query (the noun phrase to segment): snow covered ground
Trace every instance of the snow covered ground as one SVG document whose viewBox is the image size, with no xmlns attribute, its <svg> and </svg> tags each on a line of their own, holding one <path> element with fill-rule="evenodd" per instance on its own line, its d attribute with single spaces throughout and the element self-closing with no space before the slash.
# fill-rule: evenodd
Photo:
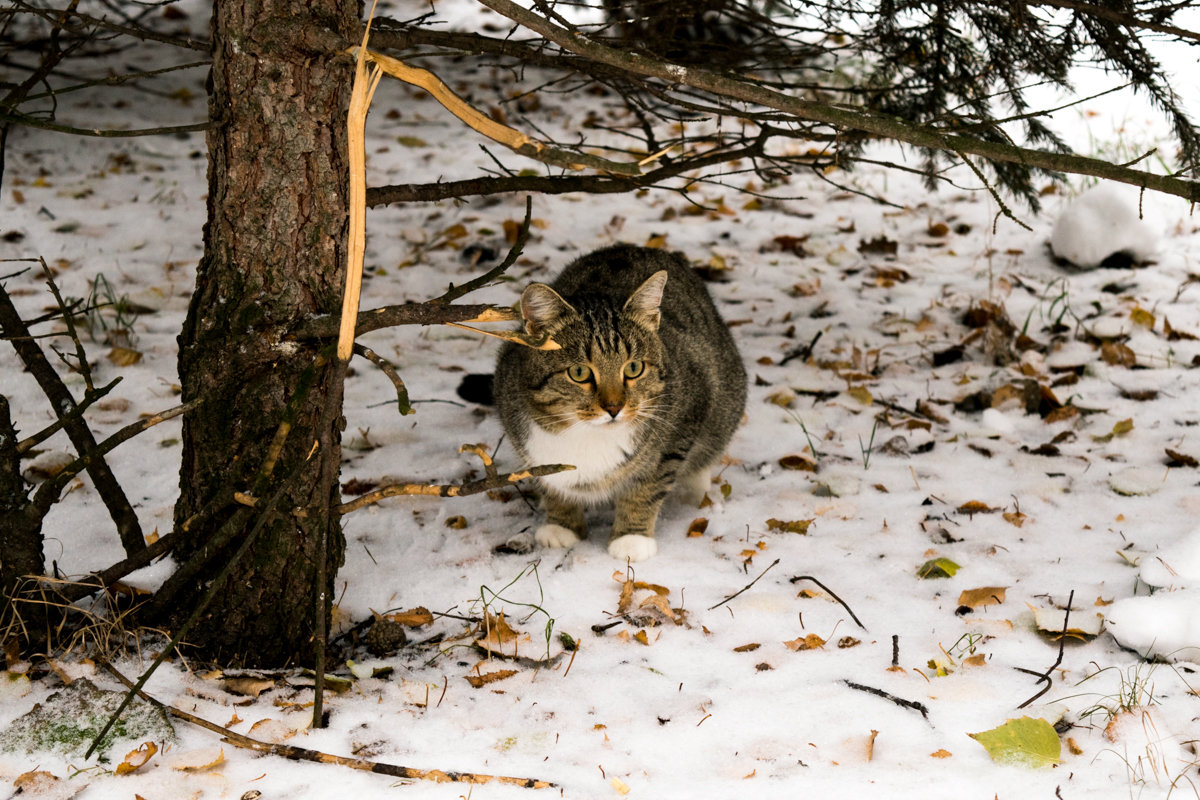
<svg viewBox="0 0 1200 800">
<path fill-rule="evenodd" d="M 1157 255 L 1144 267 L 1082 271 L 1057 264 L 1047 247 L 1054 221 L 1077 191 L 1046 195 L 1041 218 L 1019 212 L 1031 231 L 1000 217 L 987 191 L 948 188 L 931 195 L 913 177 L 866 168 L 837 180 L 889 200 L 886 206 L 799 174 L 766 202 L 714 185 L 693 192 L 698 207 L 673 194 L 534 197 L 534 234 L 511 278 L 470 298 L 509 305 L 527 281 L 546 279 L 575 255 L 610 243 L 663 241 L 701 265 L 726 265 L 730 279 L 710 284 L 752 375 L 747 413 L 705 509 L 668 505 L 660 521 L 659 556 L 628 570 L 592 540 L 565 551 L 517 552 L 538 518 L 517 494 L 388 500 L 346 518 L 347 560 L 337 579 L 341 623 L 423 606 L 436 615 L 397 652 L 377 658 L 359 651 L 348 691 L 328 697 L 329 727 L 304 731 L 305 678 L 289 673 L 248 691 L 178 661 L 164 666 L 146 687 L 159 700 L 256 738 L 407 767 L 539 778 L 553 789 L 409 781 L 222 746 L 216 734 L 177 721 L 177 738 L 132 775 L 108 773 L 139 740 L 115 747 L 107 764 L 43 752 L 0 755 L 0 781 L 37 769 L 57 775 L 63 797 L 385 797 L 763 797 L 1131 797 L 1200 796 L 1197 604 L 1197 365 L 1200 361 L 1199 225 L 1182 201 L 1146 195 L 1143 217 L 1159 234 Z M 202 136 L 89 141 L 19 128 L 11 137 L 0 203 L 0 258 L 45 257 L 65 295 L 86 296 L 98 277 L 145 308 L 133 326 L 140 362 L 118 367 L 102 342 L 87 342 L 100 381 L 123 381 L 87 418 L 100 437 L 175 402 L 175 345 L 201 247 L 205 186 Z M 368 334 L 362 341 L 400 366 L 418 413 L 397 417 L 390 383 L 362 362 L 347 386 L 344 482 L 461 481 L 481 470 L 459 445 L 502 441 L 495 410 L 462 401 L 454 391 L 465 374 L 491 371 L 494 341 L 450 328 L 402 328 Z M 483 270 L 460 257 L 472 243 L 504 248 L 504 224 L 522 218 L 523 196 L 371 210 L 364 307 L 429 298 Z M 371 184 L 465 177 L 493 164 L 475 135 L 407 87 L 386 82 L 376 97 L 368 146 Z M 177 484 L 179 425 L 167 422 L 122 447 L 109 459 L 148 530 L 168 531 Z M 120 545 L 89 481 L 81 480 L 46 520 L 47 561 L 76 576 L 121 560 Z M 1062 763 L 1039 768 L 995 763 L 973 735 L 1026 716 L 1059 726 Z M 1137 147 L 1159 130 L 1109 96 L 1075 113 L 1073 133 L 1102 148 Z M 202 74 L 175 75 L 136 125 L 194 122 L 204 114 Z M 30 434 L 53 417 L 8 347 L 0 348 L 0 373 L 20 430 Z M 134 124 L 114 93 L 98 101 L 67 97 L 59 117 L 93 125 Z M 482 656 L 473 618 L 501 612 L 518 637 L 501 645 L 518 659 Z M 555 127 L 571 132 L 588 111 L 611 113 L 596 97 L 545 96 Z M 51 676 L 2 696 L 0 728 L 62 686 Z M 4 280 L 27 319 L 52 303 L 36 269 Z M 71 663 L 68 673 L 119 689 L 103 669 Z M 132 576 L 130 584 L 151 588 L 171 570 L 166 562 Z M 1176 659 L 1148 664 L 1105 631 L 1108 621 L 1125 644 Z M 1073 592 L 1069 637 L 1061 651 L 1055 636 Z M 116 666 L 133 676 L 149 663 L 129 655 Z M 501 469 L 518 466 L 503 444 L 495 455 Z M 70 446 L 55 438 L 43 460 Z"/>
</svg>

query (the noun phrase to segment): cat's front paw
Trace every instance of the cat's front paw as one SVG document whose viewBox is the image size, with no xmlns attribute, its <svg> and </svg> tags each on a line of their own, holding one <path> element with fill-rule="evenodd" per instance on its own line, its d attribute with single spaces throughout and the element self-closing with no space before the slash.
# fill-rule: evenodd
<svg viewBox="0 0 1200 800">
<path fill-rule="evenodd" d="M 539 527 L 535 533 L 535 541 L 543 547 L 552 548 L 566 548 L 572 546 L 580 541 L 580 537 L 573 531 L 563 526 L 552 523 L 548 523 Z"/>
<path fill-rule="evenodd" d="M 608 551 L 611 556 L 623 561 L 637 562 L 652 558 L 657 552 L 657 544 L 653 538 L 641 535 L 630 534 L 616 538 L 609 543 Z"/>
</svg>

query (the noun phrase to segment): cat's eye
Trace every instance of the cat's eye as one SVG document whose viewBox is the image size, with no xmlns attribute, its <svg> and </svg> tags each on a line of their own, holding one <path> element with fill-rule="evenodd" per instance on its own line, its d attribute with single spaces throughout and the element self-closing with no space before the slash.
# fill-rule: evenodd
<svg viewBox="0 0 1200 800">
<path fill-rule="evenodd" d="M 625 378 L 634 379 L 642 375 L 645 369 L 645 365 L 643 361 L 639 360 L 631 360 L 625 364 L 623 371 Z"/>
<path fill-rule="evenodd" d="M 587 365 L 577 364 L 568 368 L 567 373 L 569 378 L 576 383 L 584 383 L 590 380 L 592 376 L 592 371 Z"/>
</svg>

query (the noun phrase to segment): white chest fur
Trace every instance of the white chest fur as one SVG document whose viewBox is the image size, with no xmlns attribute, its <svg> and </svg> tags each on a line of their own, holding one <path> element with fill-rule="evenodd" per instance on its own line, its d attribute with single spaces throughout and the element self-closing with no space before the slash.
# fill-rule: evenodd
<svg viewBox="0 0 1200 800">
<path fill-rule="evenodd" d="M 525 446 L 531 466 L 547 464 L 573 464 L 577 469 L 541 478 L 543 482 L 566 495 L 588 502 L 597 502 L 608 498 L 611 492 L 587 486 L 599 481 L 626 462 L 635 449 L 635 426 L 623 423 L 599 425 L 583 422 L 555 434 L 533 423 Z"/>
</svg>

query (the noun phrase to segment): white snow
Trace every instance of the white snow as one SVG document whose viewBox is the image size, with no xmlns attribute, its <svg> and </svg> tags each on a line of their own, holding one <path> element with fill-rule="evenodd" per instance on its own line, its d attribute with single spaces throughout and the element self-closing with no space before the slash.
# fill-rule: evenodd
<svg viewBox="0 0 1200 800">
<path fill-rule="evenodd" d="M 612 512 L 593 513 L 599 543 L 528 552 L 543 518 L 517 495 L 394 498 L 345 517 L 346 562 L 337 576 L 337 625 L 424 605 L 436 616 L 395 653 L 374 657 L 357 650 L 329 670 L 354 681 L 347 692 L 326 696 L 329 727 L 315 731 L 298 724 L 313 692 L 293 670 L 255 699 L 230 692 L 200 664 L 169 661 L 145 686 L 151 696 L 246 735 L 257 724 L 299 747 L 418 768 L 547 778 L 556 790 L 409 780 L 240 750 L 205 730 L 178 722 L 179 741 L 132 776 L 81 758 L 0 753 L 0 782 L 37 768 L 56 775 L 82 799 L 146 797 L 376 798 L 402 792 L 406 798 L 630 798 L 955 797 L 1193 797 L 1200 660 L 1196 467 L 1166 465 L 1166 449 L 1199 458 L 1200 290 L 1193 279 L 1200 226 L 1185 203 L 1148 194 L 1145 203 L 1162 234 L 1152 267 L 1081 272 L 1059 268 L 1045 248 L 1060 199 L 1048 197 L 1043 219 L 1018 211 L 1032 233 L 1003 218 L 968 170 L 934 195 L 914 176 L 866 167 L 823 176 L 896 204 L 888 207 L 804 173 L 773 187 L 746 173 L 676 194 L 535 197 L 533 236 L 509 278 L 466 299 L 507 304 L 581 253 L 619 240 L 642 244 L 657 235 L 701 265 L 719 254 L 731 268 L 729 282 L 709 284 L 751 373 L 747 411 L 701 509 L 670 501 L 659 520 L 655 555 L 630 569 L 602 547 Z M 83 297 L 99 274 L 149 308 L 133 324 L 142 361 L 122 368 L 107 360 L 102 331 L 85 340 L 98 382 L 123 381 L 86 416 L 99 438 L 177 402 L 176 342 L 202 246 L 206 183 L 203 133 L 149 140 L 79 139 L 16 127 L 10 133 L 0 204 L 0 258 L 45 257 L 65 295 Z M 453 482 L 477 478 L 478 462 L 456 453 L 460 443 L 502 441 L 496 411 L 460 402 L 454 391 L 464 373 L 492 370 L 495 344 L 457 329 L 408 327 L 372 332 L 363 342 L 398 364 L 418 414 L 398 417 L 391 383 L 358 361 L 346 388 L 343 480 Z M 463 245 L 499 241 L 505 222 L 522 219 L 524 196 L 371 209 L 363 308 L 429 298 L 488 269 L 460 259 Z M 389 80 L 377 92 L 368 142 L 371 185 L 472 177 L 501 161 L 516 171 L 539 166 L 479 140 L 426 96 Z M 169 531 L 178 488 L 180 424 L 174 419 L 124 444 L 108 457 L 147 531 Z M 75 577 L 120 561 L 124 554 L 89 478 L 76 481 L 45 521 L 47 567 Z M 81 91 L 60 96 L 58 118 L 92 125 L 193 123 L 203 112 L 203 74 L 169 73 L 154 102 L 116 108 Z M 1067 723 L 1061 766 L 1037 771 L 995 764 L 968 735 L 1026 715 Z M 978 300 L 992 301 L 1049 353 L 997 366 L 962 317 Z M 636 125 L 609 97 L 542 91 L 539 123 L 559 141 L 572 141 L 590 111 L 608 126 Z M 1044 418 L 1018 406 L 972 411 L 954 406 L 972 393 L 1032 379 L 1079 412 Z M 50 423 L 54 416 L 6 343 L 0 343 L 0 379 L 23 437 Z M 466 617 L 482 617 L 486 606 L 520 632 L 517 661 L 482 655 Z M 1103 615 L 1108 633 L 1061 644 L 1037 629 L 1033 607 L 1054 624 L 1073 590 L 1077 622 Z M 3 694 L 0 728 L 48 697 L 60 679 L 51 673 Z M 1109 95 L 1088 105 L 1090 133 L 1115 140 L 1127 130 L 1123 99 Z M 26 319 L 53 302 L 36 270 L 3 280 Z M 1090 327 L 1096 322 L 1135 354 L 1138 370 L 1106 361 Z M 960 609 L 962 591 L 1004 586 L 1004 602 Z M 465 1 L 440 0 L 437 12 L 503 26 Z M 169 559 L 130 577 L 127 584 L 152 589 L 171 571 Z M 918 567 L 940 557 L 960 566 L 952 578 L 917 578 Z M 63 674 L 119 686 L 96 665 L 75 660 Z M 469 86 L 510 80 L 510 74 L 466 71 L 447 77 Z M 859 242 L 883 235 L 899 245 L 894 257 L 859 252 Z M 775 237 L 812 235 L 810 257 L 780 250 Z M 150 47 L 121 54 L 134 69 L 164 66 Z M 171 769 L 173 759 L 212 760 L 217 750 L 225 762 L 197 773 Z M 154 646 L 117 660 L 126 675 L 145 670 Z M 934 368 L 930 355 L 960 343 L 964 358 Z M 521 466 L 507 442 L 494 453 L 500 471 Z M 505 669 L 516 674 L 476 688 L 466 678 Z M 749 186 L 774 196 L 759 207 L 734 189 Z M 810 359 L 785 358 L 821 333 Z M 848 682 L 923 706 L 923 714 Z M 637 582 L 626 611 L 618 610 L 627 578 Z M 39 449 L 71 451 L 61 433 Z M 1137 654 L 1153 650 L 1174 663 L 1146 663 Z M 932 238 L 930 222 L 947 222 L 952 233 Z M 907 279 L 884 279 L 876 268 L 905 270 Z M 83 380 L 59 366 L 78 397 Z M 560 632 L 581 645 L 564 652 Z M 805 535 L 784 527 L 809 521 Z"/>
<path fill-rule="evenodd" d="M 1152 257 L 1159 249 L 1159 234 L 1148 222 L 1140 217 L 1136 190 L 1132 190 L 1134 203 L 1129 200 L 1130 188 L 1102 182 L 1080 195 L 1058 217 L 1051 232 L 1050 245 L 1055 255 L 1080 267 L 1089 268 L 1097 267 L 1108 257 L 1118 253 L 1128 255 L 1134 262 L 1142 262 Z"/>
</svg>

